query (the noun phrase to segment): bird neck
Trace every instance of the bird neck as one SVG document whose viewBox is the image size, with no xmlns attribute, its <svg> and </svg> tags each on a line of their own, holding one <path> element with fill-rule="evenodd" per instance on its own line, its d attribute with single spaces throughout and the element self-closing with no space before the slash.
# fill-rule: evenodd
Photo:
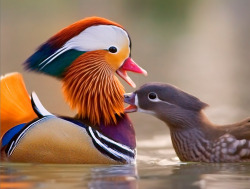
<svg viewBox="0 0 250 189">
<path fill-rule="evenodd" d="M 100 125 L 101 122 L 107 125 L 117 123 L 117 119 L 116 115 L 120 116 L 124 112 L 123 95 L 125 93 L 124 88 L 115 75 L 115 72 L 112 67 L 108 65 L 105 61 L 105 54 L 101 51 L 94 51 L 90 52 L 86 52 L 75 60 L 69 67 L 65 73 L 63 80 L 63 92 L 65 96 L 66 100 L 70 105 L 72 109 L 76 109 L 78 114 L 78 118 L 83 119 L 89 120 L 92 125 Z"/>
<path fill-rule="evenodd" d="M 218 130 L 216 126 L 212 124 L 202 112 L 198 112 L 200 113 L 192 117 L 192 120 L 188 120 L 181 125 L 177 128 L 172 127 L 170 126 L 171 139 L 175 150 L 177 154 L 181 161 L 200 161 L 207 162 L 211 161 L 211 150 L 213 146 L 214 140 L 220 136 L 223 132 Z"/>
</svg>

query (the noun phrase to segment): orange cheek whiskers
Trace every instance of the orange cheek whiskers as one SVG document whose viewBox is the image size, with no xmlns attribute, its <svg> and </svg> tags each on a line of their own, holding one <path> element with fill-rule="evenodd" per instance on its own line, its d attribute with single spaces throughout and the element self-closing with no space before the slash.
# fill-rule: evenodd
<svg viewBox="0 0 250 189">
<path fill-rule="evenodd" d="M 73 62 L 65 74 L 63 81 L 63 88 L 66 100 L 70 105 L 72 109 L 77 109 L 78 117 L 83 119 L 87 119 L 93 124 L 99 124 L 102 122 L 107 125 L 107 124 L 116 123 L 116 118 L 115 114 L 120 115 L 123 113 L 123 99 L 124 89 L 122 85 L 119 81 L 114 74 L 114 70 L 106 62 L 104 56 L 106 52 L 99 51 L 95 51 L 84 54 Z"/>
</svg>

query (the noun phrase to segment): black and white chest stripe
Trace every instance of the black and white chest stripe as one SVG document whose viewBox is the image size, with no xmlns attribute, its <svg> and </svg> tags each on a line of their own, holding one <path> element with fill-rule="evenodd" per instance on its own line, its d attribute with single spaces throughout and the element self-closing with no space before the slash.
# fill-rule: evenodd
<svg viewBox="0 0 250 189">
<path fill-rule="evenodd" d="M 124 163 L 135 163 L 136 150 L 134 149 L 132 149 L 127 146 L 110 139 L 103 135 L 99 132 L 98 131 L 91 128 L 92 127 L 87 127 L 87 129 L 86 129 L 89 135 L 92 139 L 92 141 L 95 146 L 99 151 L 108 156 L 116 161 L 118 161 Z"/>
<path fill-rule="evenodd" d="M 19 143 L 29 130 L 41 123 L 49 120 L 50 119 L 62 119 L 69 122 L 74 124 L 86 130 L 86 131 L 92 140 L 93 143 L 97 150 L 98 150 L 103 154 L 107 156 L 116 161 L 123 163 L 135 163 L 136 150 L 132 149 L 125 145 L 119 143 L 113 140 L 108 138 L 92 128 L 81 123 L 76 121 L 72 122 L 69 118 L 60 118 L 53 115 L 49 115 L 34 121 L 26 125 L 16 134 L 15 134 L 6 147 L 5 151 L 7 155 L 7 156 L 11 156 L 13 152 Z"/>
</svg>

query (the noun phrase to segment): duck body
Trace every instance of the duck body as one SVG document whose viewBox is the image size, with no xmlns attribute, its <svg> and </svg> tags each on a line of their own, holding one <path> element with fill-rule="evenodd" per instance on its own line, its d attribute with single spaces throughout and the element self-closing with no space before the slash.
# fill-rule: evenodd
<svg viewBox="0 0 250 189">
<path fill-rule="evenodd" d="M 128 112 L 132 112 L 136 111 L 150 114 L 160 119 L 166 123 L 170 129 L 170 132 L 172 143 L 177 155 L 181 161 L 206 162 L 241 162 L 250 161 L 250 117 L 240 122 L 229 125 L 216 125 L 210 122 L 202 110 L 208 105 L 204 103 L 197 98 L 169 84 L 157 83 L 149 83 L 144 85 L 138 90 L 131 94 L 125 96 L 125 102 L 131 105 L 125 110 Z"/>
<path fill-rule="evenodd" d="M 126 115 L 119 119 L 116 129 L 117 130 L 127 131 L 119 135 L 116 135 L 105 130 L 104 125 L 99 131 L 86 124 L 79 120 L 67 117 L 59 117 L 48 112 L 42 107 L 39 108 L 36 104 L 41 105 L 37 97 L 35 96 L 36 102 L 32 97 L 32 103 L 37 114 L 38 118 L 28 123 L 24 123 L 14 127 L 7 132 L 2 138 L 1 155 L 1 159 L 5 161 L 18 162 L 41 163 L 64 163 L 105 164 L 134 163 L 135 157 L 135 136 L 132 124 Z M 106 131 L 105 135 L 100 132 Z"/>
<path fill-rule="evenodd" d="M 237 129 L 225 126 L 212 126 L 208 132 L 206 128 L 203 132 L 200 128 L 198 129 L 186 129 L 185 132 L 179 130 L 175 130 L 171 129 L 171 137 L 174 148 L 177 154 L 181 161 L 206 162 L 241 162 L 250 161 L 250 142 L 249 137 L 245 136 L 243 137 L 235 133 L 242 129 L 241 133 L 245 130 L 250 130 L 250 117 L 246 121 L 242 121 L 243 125 L 239 125 Z"/>
<path fill-rule="evenodd" d="M 127 71 L 145 74 L 146 76 L 147 72 L 138 66 L 131 58 L 131 40 L 126 30 L 120 25 L 112 21 L 98 17 L 89 17 L 76 22 L 63 29 L 50 38 L 37 49 L 24 63 L 26 69 L 51 76 L 55 77 L 61 81 L 64 96 L 66 101 L 72 109 L 76 110 L 77 114 L 75 118 L 69 118 L 57 116 L 48 112 L 37 99 L 31 101 L 21 75 L 17 73 L 13 73 L 1 78 L 1 102 L 1 130 L 2 144 L 1 148 L 2 160 L 20 162 L 53 163 L 133 163 L 135 158 L 135 149 L 136 149 L 134 128 L 128 117 L 124 112 L 124 104 L 123 100 L 124 88 L 116 76 L 116 74 L 126 81 L 130 86 L 135 87 L 134 83 L 127 74 Z"/>
</svg>

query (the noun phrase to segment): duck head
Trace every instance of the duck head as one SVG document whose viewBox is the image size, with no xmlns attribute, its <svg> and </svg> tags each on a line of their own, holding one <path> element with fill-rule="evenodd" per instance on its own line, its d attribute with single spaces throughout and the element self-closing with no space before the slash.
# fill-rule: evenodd
<svg viewBox="0 0 250 189">
<path fill-rule="evenodd" d="M 115 72 L 130 85 L 135 88 L 134 83 L 127 74 L 126 70 L 146 75 L 148 73 L 136 64 L 131 57 L 131 43 L 129 35 L 122 26 L 112 21 L 98 17 L 90 17 L 79 21 L 63 29 L 53 36 L 41 46 L 38 49 L 24 64 L 27 69 L 32 70 L 56 77 L 63 81 L 63 89 L 66 100 L 70 105 L 72 109 L 77 109 L 79 118 L 88 119 L 93 124 L 100 124 L 101 121 L 108 125 L 112 122 L 116 122 L 116 118 L 115 114 L 120 115 L 124 113 L 123 106 L 123 100 L 124 88 L 115 75 Z"/>
<path fill-rule="evenodd" d="M 174 86 L 169 84 L 159 83 L 147 83 L 133 93 L 123 95 L 125 96 L 124 101 L 130 105 L 125 109 L 125 113 L 134 112 L 141 112 L 145 113 L 150 114 L 160 119 L 166 123 L 171 127 L 178 127 L 182 125 L 187 121 L 192 119 L 198 115 L 199 115 L 201 110 L 208 105 L 204 103 L 197 98 L 181 90 Z"/>
</svg>

